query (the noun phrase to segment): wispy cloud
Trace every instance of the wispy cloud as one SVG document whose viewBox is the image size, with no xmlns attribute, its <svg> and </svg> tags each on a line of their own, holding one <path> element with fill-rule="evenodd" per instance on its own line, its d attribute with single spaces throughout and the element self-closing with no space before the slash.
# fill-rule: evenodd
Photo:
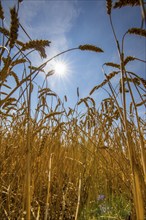
<svg viewBox="0 0 146 220">
<path fill-rule="evenodd" d="M 71 29 L 74 25 L 78 16 L 79 16 L 80 12 L 77 1 L 25 1 L 21 4 L 19 13 L 20 15 L 20 22 L 32 39 L 47 39 L 51 41 L 51 43 L 50 47 L 46 48 L 47 58 L 47 59 L 52 57 L 60 52 L 65 50 L 69 48 L 69 43 L 68 39 L 67 34 Z M 37 66 L 38 66 L 44 62 L 45 62 L 45 60 L 41 60 L 37 53 L 33 53 L 32 55 L 31 53 L 31 60 L 33 61 L 32 65 Z M 21 31 L 19 36 L 23 41 L 27 41 L 29 40 L 26 35 L 22 32 Z"/>
<path fill-rule="evenodd" d="M 72 27 L 76 18 L 78 17 L 79 13 L 78 6 L 77 8 L 77 3 L 74 1 L 31 1 L 25 2 L 25 0 L 22 6 L 21 5 L 20 12 L 21 16 L 20 20 L 22 24 L 26 29 L 29 34 L 30 32 L 30 36 L 37 38 L 47 38 L 52 41 L 52 45 L 56 45 L 56 48 L 61 49 L 63 48 L 61 47 L 67 47 L 67 41 L 66 34 Z"/>
<path fill-rule="evenodd" d="M 21 24 L 32 39 L 47 39 L 51 41 L 51 47 L 47 51 L 48 56 L 52 56 L 63 50 L 68 49 L 69 45 L 66 34 L 71 30 L 72 26 L 73 27 L 76 20 L 80 13 L 80 9 L 79 9 L 77 1 L 47 1 L 44 0 L 40 1 L 24 1 L 20 4 L 19 13 L 19 18 Z M 7 1 L 2 3 L 5 9 L 6 15 L 5 23 L 8 28 L 10 21 L 10 16 L 9 9 L 15 5 L 17 6 L 17 1 L 15 0 Z M 24 33 L 24 32 L 19 30 L 19 38 L 24 41 L 29 41 L 28 37 Z"/>
</svg>

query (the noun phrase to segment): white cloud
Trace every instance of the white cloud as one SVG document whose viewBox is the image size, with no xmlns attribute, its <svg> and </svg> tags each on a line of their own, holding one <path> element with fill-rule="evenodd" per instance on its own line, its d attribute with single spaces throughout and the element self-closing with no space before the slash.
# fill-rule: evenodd
<svg viewBox="0 0 146 220">
<path fill-rule="evenodd" d="M 71 28 L 72 27 L 75 20 L 79 14 L 79 10 L 77 8 L 76 2 L 72 1 L 24 1 L 20 9 L 20 20 L 22 24 L 26 29 L 32 38 L 45 38 L 47 37 L 50 41 L 51 39 L 57 43 L 58 47 L 61 47 L 67 44 L 67 41 L 65 35 Z"/>
<path fill-rule="evenodd" d="M 48 57 L 47 59 L 52 57 L 57 54 L 69 48 L 69 43 L 66 35 L 70 30 L 73 26 L 80 12 L 76 1 L 34 1 L 28 0 L 30 1 L 23 1 L 20 6 L 19 16 L 20 20 L 20 22 L 26 31 L 30 36 L 33 39 L 46 39 L 51 41 L 51 43 L 50 47 L 47 47 L 46 50 Z M 37 53 L 35 53 L 30 56 L 31 60 L 33 60 L 33 65 L 36 66 L 40 65 L 43 62 L 45 62 L 45 60 L 42 61 L 38 55 L 37 57 Z M 29 41 L 28 37 L 21 31 L 19 36 L 22 41 Z"/>
</svg>

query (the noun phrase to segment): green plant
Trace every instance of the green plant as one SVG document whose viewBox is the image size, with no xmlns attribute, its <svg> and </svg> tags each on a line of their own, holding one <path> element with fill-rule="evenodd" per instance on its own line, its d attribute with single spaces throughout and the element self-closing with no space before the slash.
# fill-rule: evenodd
<svg viewBox="0 0 146 220">
<path fill-rule="evenodd" d="M 89 207 L 87 209 L 83 210 L 83 213 L 81 213 L 81 217 L 80 218 L 81 220 L 86 219 L 110 219 L 119 219 L 124 220 L 130 216 L 131 210 L 131 202 L 129 201 L 121 195 L 115 195 L 113 194 L 107 198 L 103 195 L 100 195 L 97 199 L 97 200 L 91 202 Z"/>
</svg>

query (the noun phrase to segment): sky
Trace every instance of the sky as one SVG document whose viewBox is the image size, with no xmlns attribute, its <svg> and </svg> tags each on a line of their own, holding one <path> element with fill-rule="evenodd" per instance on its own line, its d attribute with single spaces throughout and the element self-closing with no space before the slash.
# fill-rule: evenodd
<svg viewBox="0 0 146 220">
<path fill-rule="evenodd" d="M 20 5 L 19 14 L 19 20 L 21 24 L 25 29 L 32 39 L 46 39 L 51 41 L 50 47 L 46 49 L 48 59 L 61 52 L 71 48 L 75 48 L 80 45 L 89 44 L 94 45 L 103 49 L 105 53 L 97 53 L 89 51 L 83 51 L 77 50 L 66 53 L 56 59 L 66 63 L 68 68 L 67 74 L 63 77 L 59 77 L 55 74 L 47 79 L 49 88 L 56 92 L 62 99 L 66 95 L 68 99 L 67 106 L 74 106 L 77 101 L 77 87 L 79 87 L 80 99 L 90 95 L 89 93 L 93 87 L 99 84 L 105 79 L 102 70 L 102 65 L 106 62 L 112 62 L 119 63 L 119 58 L 112 31 L 110 25 L 109 18 L 106 12 L 106 0 L 33 0 L 23 0 Z M 141 11 L 139 7 L 125 7 L 120 9 L 113 9 L 112 14 L 113 22 L 118 39 L 121 42 L 123 34 L 131 27 L 141 27 Z M 135 56 L 146 61 L 146 52 L 145 50 L 146 42 L 144 37 L 139 37 L 135 35 L 131 36 L 127 35 L 125 39 L 125 55 Z M 146 64 L 137 61 L 135 62 L 131 62 L 128 67 L 130 71 L 133 71 L 141 77 L 146 78 Z M 5 11 L 5 27 L 9 26 L 10 19 L 9 14 L 9 8 L 15 5 L 18 2 L 15 0 L 1 0 Z M 100 89 L 91 96 L 96 99 L 97 107 L 103 98 L 107 97 L 107 93 L 102 89 Z M 46 61 L 46 59 L 41 59 L 37 53 L 33 53 L 30 57 L 34 66 L 37 66 Z M 20 29 L 19 34 L 19 39 L 26 41 L 30 41 L 25 34 Z M 42 85 L 44 77 L 41 73 L 36 80 L 37 85 Z M 53 62 L 49 63 L 45 69 L 48 73 L 53 67 Z M 115 87 L 118 83 L 120 78 L 120 74 L 112 81 Z M 114 70 L 106 67 L 105 70 L 107 74 Z M 138 102 L 138 96 L 135 94 Z"/>
</svg>

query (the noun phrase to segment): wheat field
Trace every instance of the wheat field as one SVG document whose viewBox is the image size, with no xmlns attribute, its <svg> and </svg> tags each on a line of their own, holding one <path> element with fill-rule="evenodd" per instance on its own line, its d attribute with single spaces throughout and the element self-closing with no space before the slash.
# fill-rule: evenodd
<svg viewBox="0 0 146 220">
<path fill-rule="evenodd" d="M 126 71 L 126 65 L 130 62 L 146 62 L 146 61 L 132 56 L 125 57 L 123 48 L 118 40 L 113 26 L 111 13 L 113 9 L 123 7 L 127 4 L 132 6 L 137 5 L 142 8 L 144 1 L 123 1 L 119 0 L 113 5 L 111 0 L 107 0 L 107 11 L 118 51 L 120 63 L 105 62 L 103 66 L 112 67 L 113 71 L 107 74 L 104 72 L 105 80 L 100 84 L 91 89 L 89 96 L 79 100 L 79 91 L 77 88 L 77 93 L 78 101 L 74 108 L 66 109 L 64 103 L 67 102 L 67 97 L 62 101 L 56 93 L 47 87 L 47 80 L 53 72 L 48 73 L 41 88 L 35 84 L 35 80 L 40 72 L 45 70 L 44 68 L 54 57 L 41 64 L 39 67 L 34 67 L 33 62 L 28 58 L 28 54 L 34 51 L 38 51 L 42 59 L 47 57 L 45 49 L 50 46 L 51 42 L 47 40 L 29 40 L 25 43 L 19 40 L 18 35 L 18 30 L 23 27 L 19 22 L 19 5 L 22 1 L 18 0 L 18 6 L 10 9 L 11 24 L 9 30 L 4 27 L 4 10 L 0 1 L 0 18 L 1 22 L 0 31 L 2 42 L 0 46 L 0 55 L 1 73 L 0 77 L 1 95 L 1 135 L 0 158 L 0 220 L 26 219 L 47 220 L 66 220 L 73 219 L 77 220 L 114 219 L 131 219 L 144 220 L 146 212 L 146 168 L 145 164 L 146 160 L 145 135 L 145 122 L 139 115 L 139 107 L 146 105 L 144 97 L 146 81 L 137 74 Z M 102 101 L 99 108 L 96 107 L 96 100 L 92 99 L 92 94 L 101 89 L 105 85 L 109 85 L 109 96 Z M 98 53 L 104 52 L 101 48 L 89 44 L 85 44 L 62 52 L 56 56 L 76 50 L 87 51 Z M 146 37 L 146 30 L 143 28 L 134 28 L 128 29 L 123 38 L 123 42 L 126 35 L 140 37 Z M 120 75 L 120 80 L 118 86 L 119 95 L 122 99 L 122 105 L 110 80 L 118 74 Z M 37 106 L 32 116 L 32 96 L 34 92 L 37 97 Z M 140 101 L 137 103 L 134 98 L 133 87 L 138 92 Z M 17 66 L 21 67 L 22 72 L 21 77 L 13 70 Z M 15 82 L 14 86 L 9 85 L 7 80 L 10 76 Z M 86 110 L 81 113 L 77 111 L 80 105 Z M 131 100 L 127 105 L 126 96 L 128 92 Z M 50 105 L 50 101 L 46 100 L 53 100 L 55 104 Z"/>
</svg>

